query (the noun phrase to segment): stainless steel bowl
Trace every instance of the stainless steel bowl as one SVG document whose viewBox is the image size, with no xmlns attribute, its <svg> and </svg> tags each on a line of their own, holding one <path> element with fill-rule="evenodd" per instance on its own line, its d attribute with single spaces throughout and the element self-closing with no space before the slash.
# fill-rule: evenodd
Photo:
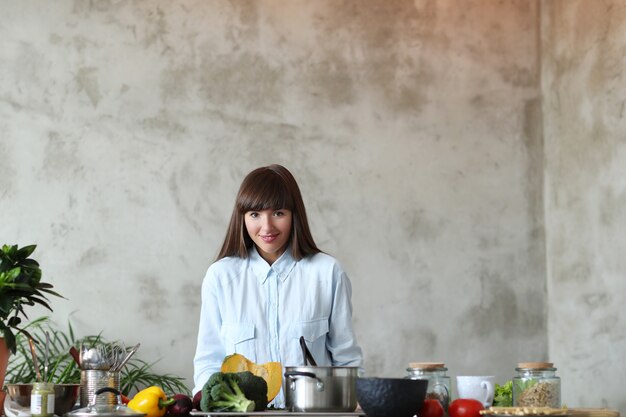
<svg viewBox="0 0 626 417">
<path fill-rule="evenodd" d="M 80 388 L 80 384 L 55 384 L 55 414 L 61 416 L 72 410 L 76 403 L 79 396 Z M 14 407 L 30 411 L 30 401 L 33 384 L 5 384 L 5 390 L 7 394 L 5 401 L 5 409 Z"/>
</svg>

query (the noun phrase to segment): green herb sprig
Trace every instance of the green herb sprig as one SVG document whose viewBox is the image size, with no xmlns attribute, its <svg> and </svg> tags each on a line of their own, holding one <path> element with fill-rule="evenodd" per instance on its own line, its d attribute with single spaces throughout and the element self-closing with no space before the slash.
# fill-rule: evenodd
<svg viewBox="0 0 626 417">
<path fill-rule="evenodd" d="M 503 385 L 495 384 L 493 406 L 508 407 L 512 406 L 512 381 L 506 381 Z"/>
</svg>

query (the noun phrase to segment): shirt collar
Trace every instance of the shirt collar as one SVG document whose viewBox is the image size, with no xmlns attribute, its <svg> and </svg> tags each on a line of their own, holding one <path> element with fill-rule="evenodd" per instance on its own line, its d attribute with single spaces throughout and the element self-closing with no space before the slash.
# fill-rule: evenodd
<svg viewBox="0 0 626 417">
<path fill-rule="evenodd" d="M 289 246 L 278 259 L 271 265 L 268 264 L 266 260 L 262 258 L 257 249 L 254 245 L 249 252 L 250 264 L 260 283 L 264 283 L 269 276 L 271 271 L 273 270 L 281 281 L 285 281 L 296 264 L 296 261 L 291 254 L 291 249 Z"/>
</svg>

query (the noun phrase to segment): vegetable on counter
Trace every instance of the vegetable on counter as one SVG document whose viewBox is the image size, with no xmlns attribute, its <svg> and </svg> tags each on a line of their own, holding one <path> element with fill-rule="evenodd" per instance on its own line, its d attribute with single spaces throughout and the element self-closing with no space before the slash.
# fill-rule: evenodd
<svg viewBox="0 0 626 417">
<path fill-rule="evenodd" d="M 224 358 L 221 367 L 221 372 L 226 373 L 238 373 L 248 371 L 255 375 L 263 378 L 267 384 L 267 401 L 270 402 L 277 396 L 282 386 L 282 376 L 283 378 L 282 366 L 280 362 L 268 362 L 261 364 L 257 364 L 240 354 L 232 354 Z"/>
<path fill-rule="evenodd" d="M 193 408 L 192 399 L 186 395 L 182 394 L 177 394 L 171 397 L 175 402 L 167 407 L 167 416 L 174 417 L 188 417 Z"/>
<path fill-rule="evenodd" d="M 194 395 L 192 400 L 193 408 L 194 409 L 198 411 L 202 410 L 200 406 L 202 394 L 202 390 L 200 390 Z"/>
<path fill-rule="evenodd" d="M 480 417 L 480 411 L 484 409 L 483 405 L 480 401 L 473 399 L 455 399 L 449 406 L 448 411 L 449 417 Z"/>
<path fill-rule="evenodd" d="M 444 417 L 444 409 L 441 403 L 438 399 L 431 398 L 429 399 L 425 399 L 421 409 L 417 414 L 418 417 Z"/>
<path fill-rule="evenodd" d="M 139 392 L 129 401 L 128 406 L 131 409 L 138 412 L 146 414 L 146 417 L 163 417 L 167 411 L 167 407 L 176 401 L 173 399 L 168 399 L 164 391 L 160 387 L 152 386 Z"/>
<path fill-rule="evenodd" d="M 495 383 L 494 393 L 493 406 L 508 407 L 512 406 L 512 381 L 508 381 L 502 385 Z"/>
<path fill-rule="evenodd" d="M 247 398 L 255 402 L 255 407 L 254 411 L 265 411 L 268 403 L 268 389 L 267 382 L 262 377 L 255 375 L 249 371 L 240 372 L 235 374 L 240 378 L 239 385 L 242 391 Z"/>
<path fill-rule="evenodd" d="M 216 411 L 231 411 L 240 412 L 263 411 L 267 408 L 267 384 L 264 379 L 249 372 L 250 371 L 231 373 L 218 372 L 214 373 L 205 384 L 201 391 L 200 409 L 205 412 Z"/>
</svg>

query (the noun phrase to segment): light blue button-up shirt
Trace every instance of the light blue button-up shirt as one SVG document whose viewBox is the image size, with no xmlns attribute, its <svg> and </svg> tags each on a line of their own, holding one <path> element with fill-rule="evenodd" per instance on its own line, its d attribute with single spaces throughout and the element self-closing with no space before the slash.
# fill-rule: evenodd
<svg viewBox="0 0 626 417">
<path fill-rule="evenodd" d="M 336 259 L 326 254 L 320 253 L 296 261 L 291 255 L 289 247 L 271 266 L 252 247 L 247 258 L 231 257 L 223 258 L 210 266 L 202 283 L 202 303 L 196 352 L 194 360 L 194 394 L 202 388 L 212 373 L 218 371 L 225 356 L 238 352 L 256 363 L 272 361 L 280 362 L 283 366 L 302 366 L 304 360 L 298 339 L 303 335 L 318 366 L 362 366 L 362 353 L 354 334 L 352 324 L 351 285 L 349 279 Z M 284 398 L 281 392 L 272 403 L 278 407 L 284 407 Z"/>
</svg>

